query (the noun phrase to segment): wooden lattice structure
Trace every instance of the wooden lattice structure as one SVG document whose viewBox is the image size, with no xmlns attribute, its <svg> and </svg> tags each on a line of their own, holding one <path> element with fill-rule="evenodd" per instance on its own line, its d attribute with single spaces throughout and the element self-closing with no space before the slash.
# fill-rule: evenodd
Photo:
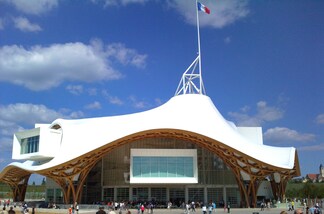
<svg viewBox="0 0 324 214">
<path fill-rule="evenodd" d="M 209 150 L 221 158 L 234 173 L 240 192 L 242 200 L 241 207 L 248 207 L 256 205 L 256 196 L 257 190 L 262 181 L 266 178 L 270 180 L 273 194 L 276 199 L 284 197 L 287 181 L 293 177 L 299 176 L 300 172 L 297 151 L 295 157 L 295 164 L 293 169 L 286 169 L 275 167 L 268 163 L 261 162 L 254 158 L 249 156 L 222 143 L 201 135 L 181 130 L 166 129 L 160 130 L 150 130 L 127 136 L 114 142 L 108 142 L 103 146 L 87 153 L 75 159 L 45 170 L 34 172 L 30 172 L 14 167 L 6 168 L 6 171 L 2 173 L 1 181 L 10 185 L 13 191 L 14 200 L 19 201 L 24 200 L 28 179 L 32 173 L 36 173 L 52 179 L 62 188 L 65 203 L 81 202 L 82 187 L 90 171 L 101 158 L 117 147 L 139 140 L 147 138 L 154 138 L 163 137 L 179 139 L 189 141 Z M 242 172 L 248 176 L 250 180 L 243 180 Z M 280 176 L 280 181 L 276 183 L 274 175 Z"/>
</svg>

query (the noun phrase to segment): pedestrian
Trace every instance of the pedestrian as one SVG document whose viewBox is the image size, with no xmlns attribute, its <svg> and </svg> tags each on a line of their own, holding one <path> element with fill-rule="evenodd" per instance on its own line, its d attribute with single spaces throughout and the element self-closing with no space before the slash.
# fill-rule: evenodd
<svg viewBox="0 0 324 214">
<path fill-rule="evenodd" d="M 169 200 L 167 207 L 168 210 L 170 210 L 172 206 L 172 202 L 170 201 Z"/>
<path fill-rule="evenodd" d="M 295 208 L 295 204 L 294 199 L 291 203 L 291 209 L 294 210 Z"/>
<path fill-rule="evenodd" d="M 105 210 L 104 212 L 104 207 L 100 206 L 98 212 L 97 210 L 96 214 L 106 214 Z"/>
<path fill-rule="evenodd" d="M 78 206 L 77 202 L 75 202 L 76 213 L 78 214 L 79 212 L 79 204 Z"/>
<path fill-rule="evenodd" d="M 212 214 L 213 208 L 213 207 L 212 203 L 209 203 L 208 210 L 209 214 Z"/>
<path fill-rule="evenodd" d="M 191 203 L 191 208 L 192 212 L 196 212 L 195 206 L 195 202 L 193 200 Z"/>
<path fill-rule="evenodd" d="M 203 204 L 202 207 L 203 214 L 207 214 L 207 209 L 206 205 Z"/>
<path fill-rule="evenodd" d="M 290 201 L 287 206 L 288 206 L 288 211 L 291 211 L 292 210 L 291 207 Z"/>
<path fill-rule="evenodd" d="M 189 214 L 190 207 L 189 203 L 186 203 L 186 208 L 185 213 L 188 214 Z"/>
<path fill-rule="evenodd" d="M 15 214 L 15 211 L 14 211 L 12 206 L 11 205 L 9 212 L 8 210 L 8 214 Z"/>
<path fill-rule="evenodd" d="M 151 202 L 150 207 L 150 213 L 153 214 L 153 210 L 154 206 Z"/>
<path fill-rule="evenodd" d="M 230 207 L 231 209 L 230 204 L 228 201 L 227 208 L 227 212 L 230 213 Z"/>
<path fill-rule="evenodd" d="M 145 210 L 144 204 L 142 204 L 140 210 L 141 208 L 141 213 L 143 214 Z"/>
<path fill-rule="evenodd" d="M 214 202 L 212 202 L 212 204 L 214 212 L 216 212 L 216 203 Z"/>
</svg>

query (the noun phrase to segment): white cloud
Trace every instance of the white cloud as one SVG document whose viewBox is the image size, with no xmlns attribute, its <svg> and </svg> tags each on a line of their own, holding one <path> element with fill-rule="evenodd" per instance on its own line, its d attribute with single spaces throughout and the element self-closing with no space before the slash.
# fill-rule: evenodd
<svg viewBox="0 0 324 214">
<path fill-rule="evenodd" d="M 112 67 L 113 60 L 126 65 L 131 65 L 137 67 L 145 67 L 146 55 L 138 54 L 135 50 L 127 48 L 122 44 L 114 44 L 108 45 L 105 49 L 101 43 L 92 42 L 88 45 L 81 43 L 76 43 L 54 44 L 48 47 L 38 46 L 34 46 L 28 49 L 21 46 L 14 45 L 10 46 L 4 46 L 0 48 L 0 81 L 4 81 L 23 86 L 36 91 L 49 89 L 57 86 L 66 81 L 94 82 L 117 79 L 122 77 L 121 73 Z"/>
<path fill-rule="evenodd" d="M 39 25 L 31 23 L 27 18 L 21 17 L 16 17 L 18 18 L 13 18 L 14 24 L 16 28 L 22 31 L 27 32 L 34 32 L 41 31 L 42 29 Z"/>
<path fill-rule="evenodd" d="M 116 96 L 111 96 L 113 95 L 109 94 L 107 90 L 102 90 L 102 92 L 101 92 L 103 96 L 107 99 L 110 104 L 118 105 L 122 105 L 124 104 L 123 101 Z"/>
<path fill-rule="evenodd" d="M 248 115 L 250 108 L 247 106 L 243 107 L 240 112 L 229 112 L 230 117 L 234 119 L 235 123 L 236 121 L 238 126 L 259 126 L 265 122 L 272 121 L 274 121 L 282 118 L 284 113 L 282 109 L 275 107 L 267 106 L 267 103 L 264 101 L 259 101 L 257 104 L 257 110 L 256 114 L 252 115 Z"/>
<path fill-rule="evenodd" d="M 69 115 L 65 117 L 67 118 L 78 119 L 84 117 L 84 113 L 81 111 L 72 111 L 74 112 L 69 113 Z"/>
<path fill-rule="evenodd" d="M 199 18 L 200 22 L 200 26 L 208 26 L 214 28 L 222 28 L 231 24 L 238 20 L 239 20 L 245 17 L 249 14 L 248 1 L 242 0 L 235 0 L 231 1 L 205 1 L 201 1 L 211 10 L 211 14 L 207 15 L 208 14 L 200 14 Z M 193 25 L 196 25 L 196 5 L 192 2 L 188 3 L 188 1 L 168 0 L 170 7 L 174 8 L 184 17 L 186 22 Z"/>
<path fill-rule="evenodd" d="M 314 151 L 319 152 L 324 151 L 324 143 L 315 145 L 304 146 L 298 147 L 298 151 Z"/>
<path fill-rule="evenodd" d="M 50 109 L 43 105 L 39 105 L 20 103 L 16 103 L 18 104 L 12 104 L 5 106 L 0 106 L 0 120 L 1 120 L 10 125 L 14 124 L 18 124 L 33 125 L 36 123 L 48 123 L 59 117 L 60 117 L 64 116 L 62 114 L 54 110 Z"/>
<path fill-rule="evenodd" d="M 149 107 L 148 103 L 144 102 L 145 101 L 140 101 L 134 96 L 129 96 L 129 98 L 128 98 L 131 102 L 133 107 L 135 107 L 137 109 L 143 109 Z"/>
<path fill-rule="evenodd" d="M 227 37 L 224 39 L 224 43 L 227 44 L 231 43 L 231 38 L 229 37 Z"/>
<path fill-rule="evenodd" d="M 144 3 L 149 1 L 147 0 L 100 0 L 102 1 L 98 0 L 93 0 L 91 1 L 95 3 L 102 2 L 104 3 L 104 7 L 113 6 L 125 6 L 129 4 L 144 4 Z"/>
<path fill-rule="evenodd" d="M 116 96 L 109 96 L 108 99 L 109 103 L 116 105 L 123 105 L 123 101 L 119 98 Z"/>
<path fill-rule="evenodd" d="M 75 95 L 79 95 L 83 93 L 83 86 L 81 85 L 68 85 L 66 88 L 70 93 Z"/>
<path fill-rule="evenodd" d="M 34 124 L 39 123 L 50 123 L 54 120 L 58 118 L 78 118 L 84 115 L 82 112 L 72 112 L 68 109 L 57 111 L 48 108 L 44 105 L 38 105 L 27 103 L 17 103 L 15 104 L 11 104 L 6 106 L 0 105 L 0 130 L 1 130 L 0 134 L 4 136 L 12 135 L 14 132 L 23 130 L 25 126 L 29 128 L 34 126 Z"/>
<path fill-rule="evenodd" d="M 324 124 L 324 114 L 319 114 L 316 118 L 316 123 L 320 124 Z"/>
<path fill-rule="evenodd" d="M 158 106 L 162 105 L 163 103 L 161 99 L 159 98 L 155 98 L 154 101 L 155 101 L 155 105 Z"/>
<path fill-rule="evenodd" d="M 142 55 L 138 54 L 136 50 L 132 49 L 126 48 L 124 44 L 118 43 L 113 43 L 115 44 L 108 45 L 107 48 L 106 54 L 110 57 L 114 57 L 118 62 L 124 65 L 129 65 L 129 64 L 139 68 L 144 68 L 146 65 L 146 61 L 147 55 Z"/>
<path fill-rule="evenodd" d="M 94 102 L 89 104 L 84 107 L 87 109 L 101 109 L 101 105 L 100 102 L 96 101 Z"/>
<path fill-rule="evenodd" d="M 85 93 L 90 96 L 96 96 L 98 93 L 96 88 L 84 88 L 84 86 L 82 85 L 73 85 L 71 84 L 66 86 L 66 90 L 70 93 L 74 95 L 80 95 L 84 93 Z"/>
<path fill-rule="evenodd" d="M 12 136 L 13 133 L 17 131 L 21 131 L 25 129 L 13 121 L 10 121 L 4 120 L 0 118 L 0 136 Z"/>
<path fill-rule="evenodd" d="M 274 127 L 276 128 L 271 128 L 267 130 L 264 134 L 264 139 L 267 140 L 274 142 L 308 142 L 313 141 L 315 140 L 315 136 L 314 134 L 304 133 L 298 133 L 296 130 L 292 130 L 288 128 L 284 127 Z"/>
<path fill-rule="evenodd" d="M 95 88 L 89 88 L 88 90 L 87 88 L 87 93 L 91 96 L 96 96 L 97 94 L 97 89 Z"/>
<path fill-rule="evenodd" d="M 27 14 L 38 15 L 45 13 L 49 11 L 58 6 L 58 0 L 4 0 L 10 4 L 14 5 L 14 6 L 17 10 Z"/>
<path fill-rule="evenodd" d="M 25 104 L 21 103 L 16 103 L 18 104 L 13 104 L 5 106 L 0 106 L 0 138 L 1 148 L 10 148 L 12 145 L 12 137 L 15 132 L 22 131 L 26 128 L 33 128 L 35 123 L 48 123 L 57 118 L 62 116 L 61 114 L 53 110 L 49 109 L 42 105 Z"/>
</svg>

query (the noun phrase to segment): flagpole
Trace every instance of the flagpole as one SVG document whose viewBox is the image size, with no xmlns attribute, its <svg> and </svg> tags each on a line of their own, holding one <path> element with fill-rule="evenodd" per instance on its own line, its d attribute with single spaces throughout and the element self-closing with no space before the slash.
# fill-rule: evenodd
<svg viewBox="0 0 324 214">
<path fill-rule="evenodd" d="M 199 73 L 200 77 L 199 79 L 200 83 L 199 81 L 200 87 L 199 85 L 200 90 L 200 94 L 202 94 L 202 83 L 201 68 L 201 56 L 200 41 L 200 37 L 199 22 L 199 17 L 198 12 L 199 12 L 197 8 L 198 6 L 198 0 L 196 0 L 196 9 L 197 25 L 197 32 L 198 44 L 198 48 L 199 64 Z"/>
</svg>

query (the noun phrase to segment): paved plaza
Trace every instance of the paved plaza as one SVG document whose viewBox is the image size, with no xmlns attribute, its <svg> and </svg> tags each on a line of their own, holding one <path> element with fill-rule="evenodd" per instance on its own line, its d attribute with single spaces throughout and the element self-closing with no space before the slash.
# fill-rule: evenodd
<svg viewBox="0 0 324 214">
<path fill-rule="evenodd" d="M 274 208 L 267 210 L 262 211 L 261 212 L 259 208 L 234 208 L 230 210 L 230 214 L 280 214 L 281 211 L 286 210 L 285 208 Z M 155 209 L 152 214 L 185 214 L 184 210 L 178 209 L 173 209 L 169 210 L 165 209 Z M 55 213 L 59 214 L 63 213 L 68 214 L 68 210 L 66 209 L 37 209 L 36 213 L 38 214 L 42 213 L 43 214 L 49 213 L 47 214 L 53 214 Z M 94 214 L 99 210 L 92 209 L 88 209 L 86 210 L 81 210 L 80 209 L 79 214 Z M 227 214 L 228 212 L 223 209 L 216 209 L 216 212 L 215 210 L 211 213 L 213 214 Z M 202 214 L 202 213 L 201 209 L 197 209 L 196 212 L 191 212 L 188 214 Z M 131 209 L 131 214 L 138 214 L 137 210 L 133 209 Z M 293 214 L 293 211 L 289 211 L 288 214 Z M 105 210 L 107 214 L 109 214 L 108 210 Z M 126 214 L 126 210 L 121 213 Z M 145 211 L 144 214 L 149 214 L 149 213 Z M 118 214 L 118 211 L 113 211 L 117 214 Z"/>
</svg>

